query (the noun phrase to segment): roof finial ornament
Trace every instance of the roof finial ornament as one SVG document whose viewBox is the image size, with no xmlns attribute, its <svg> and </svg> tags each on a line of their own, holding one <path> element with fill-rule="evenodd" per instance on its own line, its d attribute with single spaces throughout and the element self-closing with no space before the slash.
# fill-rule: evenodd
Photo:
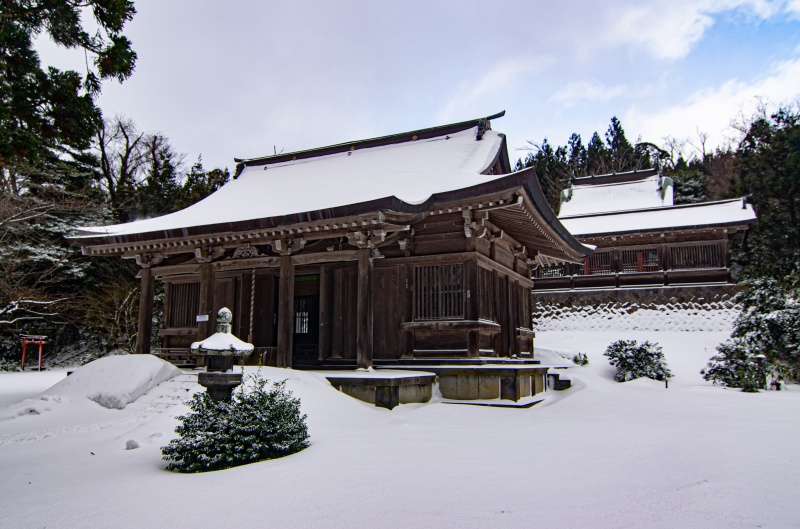
<svg viewBox="0 0 800 529">
<path fill-rule="evenodd" d="M 486 130 L 490 130 L 490 125 L 489 120 L 483 118 L 478 121 L 476 136 L 476 141 L 480 141 L 483 137 L 486 131 Z"/>
</svg>

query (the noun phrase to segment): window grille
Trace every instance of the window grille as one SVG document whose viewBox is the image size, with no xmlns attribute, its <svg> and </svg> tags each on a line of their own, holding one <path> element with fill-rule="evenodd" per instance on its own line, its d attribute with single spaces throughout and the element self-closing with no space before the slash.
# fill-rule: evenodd
<svg viewBox="0 0 800 529">
<path fill-rule="evenodd" d="M 310 306 L 309 300 L 300 298 L 301 299 L 295 299 L 295 320 L 294 333 L 299 334 L 309 334 L 309 326 Z"/>
<path fill-rule="evenodd" d="M 169 326 L 174 328 L 191 327 L 196 326 L 196 317 L 199 310 L 200 283 L 172 283 L 170 287 L 169 312 Z"/>
<path fill-rule="evenodd" d="M 719 245 L 712 244 L 706 245 L 691 245 L 675 247 L 671 247 L 671 269 L 692 269 L 715 268 L 725 268 L 723 256 Z"/>
<path fill-rule="evenodd" d="M 658 248 L 643 248 L 631 250 L 621 250 L 621 261 L 622 273 L 648 272 L 661 270 L 661 267 Z"/>
<path fill-rule="evenodd" d="M 607 251 L 603 252 L 598 251 L 586 258 L 584 270 L 584 275 L 607 274 L 612 273 L 613 263 L 612 253 Z"/>
<path fill-rule="evenodd" d="M 415 298 L 416 320 L 464 319 L 463 264 L 454 264 L 452 265 L 418 266 L 415 270 Z"/>
<path fill-rule="evenodd" d="M 539 278 L 550 278 L 561 277 L 569 275 L 569 269 L 567 264 L 558 264 L 556 265 L 546 265 L 537 267 L 534 271 L 534 277 Z"/>
</svg>

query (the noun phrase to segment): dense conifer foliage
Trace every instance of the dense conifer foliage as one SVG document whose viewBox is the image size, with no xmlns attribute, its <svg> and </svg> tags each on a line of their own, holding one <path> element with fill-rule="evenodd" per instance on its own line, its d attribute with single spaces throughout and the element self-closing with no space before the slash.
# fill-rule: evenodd
<svg viewBox="0 0 800 529">
<path fill-rule="evenodd" d="M 646 341 L 640 344 L 635 341 L 619 340 L 609 345 L 604 355 L 609 358 L 609 363 L 616 368 L 615 381 L 624 382 L 644 377 L 656 380 L 665 380 L 673 376 L 666 363 L 661 347 L 657 344 Z"/>
<path fill-rule="evenodd" d="M 268 385 L 268 381 L 255 375 L 251 380 L 252 386 L 236 390 L 231 402 L 214 402 L 205 391 L 196 393 L 188 404 L 192 412 L 177 418 L 182 422 L 175 430 L 179 437 L 162 448 L 163 459 L 170 462 L 166 469 L 186 473 L 220 470 L 263 460 L 279 458 L 299 452 L 308 446 L 308 433 L 304 415 L 300 411 L 300 401 L 285 389 L 285 381 Z"/>
<path fill-rule="evenodd" d="M 708 365 L 702 372 L 705 379 L 721 385 L 752 391 L 759 389 L 780 389 L 784 381 L 800 381 L 800 285 L 795 276 L 783 282 L 768 278 L 747 281 L 735 300 L 742 306 L 742 311 L 735 321 L 731 339 L 717 348 L 718 354 L 711 358 Z"/>
</svg>

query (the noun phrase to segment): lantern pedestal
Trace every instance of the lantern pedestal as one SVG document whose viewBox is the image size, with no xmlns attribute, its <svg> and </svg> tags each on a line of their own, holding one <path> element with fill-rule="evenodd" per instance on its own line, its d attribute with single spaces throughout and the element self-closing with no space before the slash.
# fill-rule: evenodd
<svg viewBox="0 0 800 529">
<path fill-rule="evenodd" d="M 209 395 L 215 402 L 228 401 L 231 399 L 233 390 L 241 384 L 243 375 L 239 373 L 204 372 L 198 374 L 198 383 L 202 386 L 206 388 Z"/>
</svg>

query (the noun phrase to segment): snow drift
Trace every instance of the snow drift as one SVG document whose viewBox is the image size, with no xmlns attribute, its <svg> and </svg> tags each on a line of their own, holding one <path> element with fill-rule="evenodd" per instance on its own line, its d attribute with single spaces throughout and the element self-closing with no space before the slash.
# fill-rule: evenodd
<svg viewBox="0 0 800 529">
<path fill-rule="evenodd" d="M 78 369 L 71 375 L 42 393 L 42 397 L 67 397 L 75 399 L 85 397 L 107 408 L 124 409 L 126 405 L 134 401 L 161 383 L 182 373 L 177 367 L 153 355 L 120 355 L 101 358 Z"/>
</svg>

